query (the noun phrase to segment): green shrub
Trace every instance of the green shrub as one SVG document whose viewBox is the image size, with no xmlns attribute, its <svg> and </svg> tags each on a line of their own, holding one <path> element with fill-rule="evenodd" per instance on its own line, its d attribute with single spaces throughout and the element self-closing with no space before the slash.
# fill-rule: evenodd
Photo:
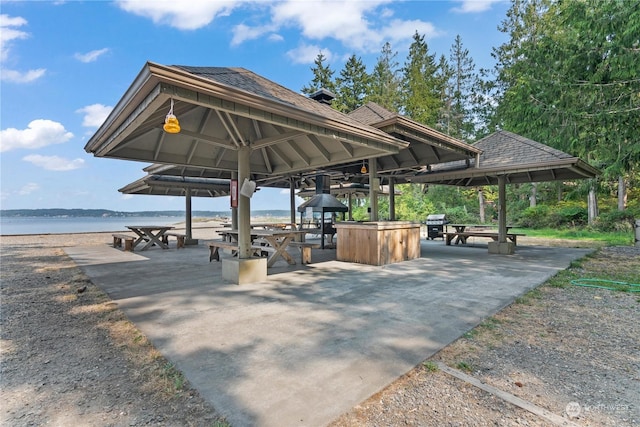
<svg viewBox="0 0 640 427">
<path fill-rule="evenodd" d="M 572 227 L 586 225 L 588 221 L 588 213 L 587 208 L 576 206 L 568 206 L 566 207 L 562 207 L 551 214 L 548 220 L 550 226 L 565 227 L 567 226 Z"/>
<path fill-rule="evenodd" d="M 478 216 L 469 212 L 465 206 L 457 206 L 455 207 L 451 207 L 445 208 L 443 212 L 446 216 L 446 219 L 451 223 L 456 223 L 460 224 L 469 223 L 475 223 L 479 221 Z"/>
<path fill-rule="evenodd" d="M 634 229 L 635 216 L 633 212 L 627 210 L 623 211 L 614 210 L 607 212 L 602 212 L 596 219 L 593 225 L 593 228 L 598 231 L 610 232 L 613 231 L 632 232 Z"/>
<path fill-rule="evenodd" d="M 549 222 L 549 207 L 545 205 L 538 205 L 538 206 L 526 208 L 520 215 L 516 220 L 518 226 L 526 228 L 532 228 L 534 229 L 547 227 Z"/>
</svg>

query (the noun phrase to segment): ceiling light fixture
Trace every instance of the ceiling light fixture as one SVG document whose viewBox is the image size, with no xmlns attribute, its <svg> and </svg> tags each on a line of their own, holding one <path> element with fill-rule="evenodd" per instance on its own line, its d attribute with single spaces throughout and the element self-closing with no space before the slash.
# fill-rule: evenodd
<svg viewBox="0 0 640 427">
<path fill-rule="evenodd" d="M 173 113 L 174 102 L 171 98 L 171 104 L 170 109 L 165 119 L 165 122 L 163 126 L 164 131 L 168 133 L 173 134 L 179 133 L 181 129 L 177 117 Z"/>
<path fill-rule="evenodd" d="M 360 172 L 361 171 L 362 174 L 366 174 L 367 172 L 367 170 L 364 159 L 363 162 Z"/>
</svg>

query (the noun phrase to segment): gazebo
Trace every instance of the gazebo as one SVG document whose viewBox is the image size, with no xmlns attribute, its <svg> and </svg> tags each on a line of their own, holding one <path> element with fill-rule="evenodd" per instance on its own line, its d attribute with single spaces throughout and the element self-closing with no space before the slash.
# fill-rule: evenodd
<svg viewBox="0 0 640 427">
<path fill-rule="evenodd" d="M 216 197 L 229 196 L 230 192 L 230 180 L 228 179 L 178 176 L 149 174 L 117 190 L 123 194 L 152 195 L 185 197 L 185 225 L 186 233 L 185 244 L 189 245 L 198 243 L 197 239 L 193 239 L 192 228 L 192 208 L 191 197 Z"/>
<path fill-rule="evenodd" d="M 507 131 L 501 130 L 477 141 L 473 146 L 482 150 L 478 164 L 473 166 L 458 161 L 440 164 L 425 172 L 413 177 L 413 182 L 417 182 L 461 186 L 498 185 L 499 190 L 498 217 L 498 242 L 489 242 L 489 252 L 494 253 L 512 254 L 515 249 L 514 243 L 506 241 L 506 184 L 533 182 L 558 181 L 592 178 L 600 174 L 600 171 L 578 158 L 535 141 Z"/>
<path fill-rule="evenodd" d="M 408 143 L 341 113 L 324 104 L 290 90 L 243 68 L 170 66 L 147 62 L 103 124 L 86 144 L 85 150 L 94 156 L 223 170 L 236 173 L 240 189 L 238 201 L 239 258 L 223 260 L 223 275 L 225 279 L 236 283 L 254 282 L 266 279 L 266 263 L 264 259 L 250 257 L 250 221 L 251 173 L 278 176 L 319 169 L 348 162 L 364 160 L 398 152 L 407 147 Z M 177 133 L 164 132 L 162 125 L 170 119 L 179 121 L 179 126 L 172 126 Z"/>
</svg>

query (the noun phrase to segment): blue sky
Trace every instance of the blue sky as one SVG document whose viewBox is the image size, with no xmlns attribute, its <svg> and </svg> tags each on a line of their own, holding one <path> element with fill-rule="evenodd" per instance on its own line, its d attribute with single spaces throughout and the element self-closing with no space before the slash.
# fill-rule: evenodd
<svg viewBox="0 0 640 427">
<path fill-rule="evenodd" d="M 351 1 L 299 0 L 277 1 L 202 0 L 54 1 L 0 1 L 0 136 L 1 184 L 0 205 L 3 209 L 71 208 L 96 208 L 126 211 L 157 210 L 184 210 L 184 200 L 180 197 L 122 195 L 116 190 L 143 176 L 146 163 L 100 158 L 85 153 L 84 146 L 132 82 L 147 60 L 168 65 L 233 66 L 247 68 L 297 92 L 311 81 L 313 61 L 321 50 L 331 68 L 339 72 L 350 55 L 361 57 L 370 73 L 384 43 L 389 41 L 401 66 L 405 61 L 408 47 L 416 30 L 424 36 L 432 53 L 448 55 L 455 36 L 459 34 L 478 67 L 492 66 L 491 49 L 506 41 L 506 36 L 497 30 L 510 4 L 502 0 L 430 1 L 397 1 L 367 0 Z M 288 195 L 274 189 L 264 189 L 251 198 L 252 209 L 289 209 Z M 229 210 L 229 198 L 193 198 L 193 210 Z"/>
</svg>

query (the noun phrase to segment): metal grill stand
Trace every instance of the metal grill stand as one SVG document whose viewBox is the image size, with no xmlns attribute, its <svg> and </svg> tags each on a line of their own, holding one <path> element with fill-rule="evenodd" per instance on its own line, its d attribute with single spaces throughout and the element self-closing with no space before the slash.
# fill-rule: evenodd
<svg viewBox="0 0 640 427">
<path fill-rule="evenodd" d="M 432 214 L 427 216 L 425 223 L 427 226 L 428 231 L 427 236 L 427 240 L 431 239 L 432 240 L 439 237 L 444 239 L 444 236 L 442 234 L 444 231 L 444 226 L 450 222 L 446 220 L 445 214 Z"/>
</svg>

